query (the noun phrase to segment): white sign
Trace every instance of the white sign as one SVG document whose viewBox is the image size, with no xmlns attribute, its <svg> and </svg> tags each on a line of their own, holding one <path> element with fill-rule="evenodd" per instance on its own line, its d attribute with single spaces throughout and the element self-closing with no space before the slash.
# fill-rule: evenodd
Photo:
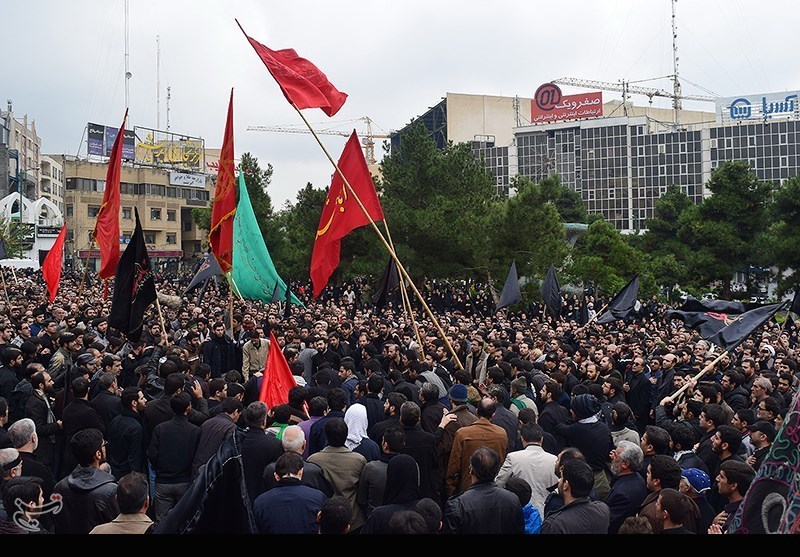
<svg viewBox="0 0 800 557">
<path fill-rule="evenodd" d="M 192 174 L 170 171 L 169 180 L 170 185 L 180 186 L 201 187 L 205 187 L 206 182 L 205 175 Z"/>
<path fill-rule="evenodd" d="M 800 111 L 799 92 L 783 92 L 723 98 L 717 99 L 716 104 L 717 123 L 722 124 L 732 124 L 738 122 L 747 122 L 752 123 L 760 121 L 767 122 L 778 119 L 800 119 Z"/>
</svg>

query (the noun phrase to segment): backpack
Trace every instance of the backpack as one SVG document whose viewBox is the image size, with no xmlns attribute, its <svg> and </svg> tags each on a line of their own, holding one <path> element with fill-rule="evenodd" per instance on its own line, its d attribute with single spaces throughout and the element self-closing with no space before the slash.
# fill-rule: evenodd
<svg viewBox="0 0 800 557">
<path fill-rule="evenodd" d="M 522 410 L 526 408 L 527 408 L 527 406 L 524 402 L 512 397 L 510 402 L 516 406 L 518 410 Z"/>
</svg>

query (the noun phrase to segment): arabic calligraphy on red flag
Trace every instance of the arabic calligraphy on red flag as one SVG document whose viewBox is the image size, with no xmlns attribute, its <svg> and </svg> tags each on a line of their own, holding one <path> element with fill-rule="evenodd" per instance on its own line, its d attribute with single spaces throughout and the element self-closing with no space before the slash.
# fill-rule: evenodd
<svg viewBox="0 0 800 557">
<path fill-rule="evenodd" d="M 531 123 L 536 124 L 578 119 L 602 117 L 603 109 L 602 92 L 593 92 L 575 95 L 561 95 L 557 86 L 553 84 L 546 84 L 537 89 L 536 98 L 531 101 Z"/>
</svg>

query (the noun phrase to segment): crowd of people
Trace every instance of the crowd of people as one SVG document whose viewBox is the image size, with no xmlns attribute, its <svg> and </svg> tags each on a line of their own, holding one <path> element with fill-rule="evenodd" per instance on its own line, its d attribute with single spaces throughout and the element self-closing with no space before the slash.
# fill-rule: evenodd
<svg viewBox="0 0 800 557">
<path fill-rule="evenodd" d="M 306 285 L 293 285 L 303 307 L 230 299 L 226 285 L 218 281 L 184 294 L 191 276 L 157 276 L 162 318 L 154 305 L 147 314 L 140 341 L 130 341 L 107 325 L 111 301 L 99 280 L 66 273 L 54 303 L 49 303 L 39 272 L 6 274 L 6 291 L 0 300 L 0 462 L 2 473 L 0 533 L 155 534 L 191 504 L 201 478 L 224 469 L 220 455 L 234 454 L 241 465 L 246 523 L 236 530 L 258 533 L 596 534 L 651 533 L 711 534 L 731 532 L 734 515 L 775 439 L 798 388 L 797 328 L 770 321 L 724 358 L 696 333 L 665 317 L 667 307 L 653 298 L 627 319 L 604 325 L 581 325 L 578 297 L 565 297 L 561 316 L 548 315 L 533 301 L 517 312 L 496 311 L 487 284 L 427 281 L 421 288 L 439 325 L 415 302 L 408 313 L 395 292 L 384 307 L 372 306 L 369 280 L 361 279 L 328 289 L 315 301 Z M 269 407 L 259 399 L 272 334 L 296 379 L 285 403 Z M 590 296 L 591 315 L 605 303 Z M 703 377 L 694 376 L 715 361 Z"/>
</svg>

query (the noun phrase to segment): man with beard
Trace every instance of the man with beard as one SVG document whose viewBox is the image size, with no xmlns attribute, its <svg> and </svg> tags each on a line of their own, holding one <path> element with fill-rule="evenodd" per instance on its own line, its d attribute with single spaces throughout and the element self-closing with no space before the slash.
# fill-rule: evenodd
<svg viewBox="0 0 800 557">
<path fill-rule="evenodd" d="M 31 376 L 31 383 L 33 387 L 32 395 L 27 399 L 25 410 L 25 417 L 32 419 L 35 425 L 39 440 L 39 444 L 35 453 L 41 462 L 57 473 L 55 456 L 56 436 L 63 426 L 61 420 L 56 420 L 53 410 L 53 403 L 50 397 L 53 392 L 54 383 L 49 373 L 45 371 L 39 371 Z"/>
</svg>

